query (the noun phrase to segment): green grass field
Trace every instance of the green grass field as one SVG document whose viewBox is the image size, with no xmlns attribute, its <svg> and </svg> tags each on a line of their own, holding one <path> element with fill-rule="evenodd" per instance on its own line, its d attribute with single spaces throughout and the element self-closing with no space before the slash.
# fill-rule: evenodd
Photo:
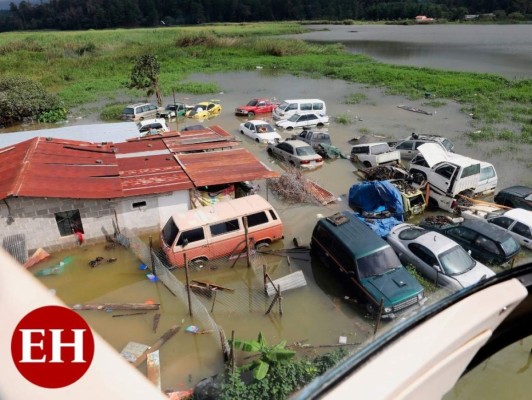
<svg viewBox="0 0 532 400">
<path fill-rule="evenodd" d="M 108 99 L 109 106 L 116 108 L 119 95 L 129 94 L 138 98 L 139 92 L 125 88 L 137 55 L 149 53 L 156 54 L 161 65 L 160 83 L 164 94 L 169 95 L 173 91 L 200 94 L 217 93 L 220 89 L 216 85 L 197 82 L 184 84 L 180 82 L 189 74 L 200 71 L 204 73 L 255 69 L 257 65 L 296 75 L 322 76 L 385 88 L 388 93 L 403 95 L 411 99 L 421 98 L 427 93 L 437 94 L 437 101 L 455 100 L 463 104 L 463 111 L 473 115 L 475 128 L 489 133 L 488 137 L 471 136 L 472 140 L 499 140 L 532 143 L 532 80 L 509 80 L 497 75 L 453 72 L 383 64 L 363 55 L 348 54 L 341 45 L 315 45 L 296 40 L 279 39 L 271 40 L 270 36 L 274 35 L 304 32 L 305 26 L 294 23 L 255 23 L 145 29 L 94 31 L 1 33 L 0 38 L 0 75 L 23 75 L 40 82 L 50 91 L 58 94 L 67 107 L 81 106 L 98 99 Z"/>
</svg>

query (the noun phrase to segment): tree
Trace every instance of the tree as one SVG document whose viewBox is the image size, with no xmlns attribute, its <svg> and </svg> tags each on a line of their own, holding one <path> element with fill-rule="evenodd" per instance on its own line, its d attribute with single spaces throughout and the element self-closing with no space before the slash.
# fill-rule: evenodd
<svg viewBox="0 0 532 400">
<path fill-rule="evenodd" d="M 131 79 L 128 87 L 138 89 L 147 89 L 147 96 L 156 95 L 158 107 L 162 105 L 162 98 L 159 84 L 160 66 L 156 56 L 152 54 L 138 56 L 136 62 L 131 73 Z"/>
<path fill-rule="evenodd" d="M 26 119 L 37 119 L 44 115 L 47 122 L 54 122 L 66 118 L 66 111 L 62 106 L 60 101 L 56 95 L 47 92 L 41 84 L 37 82 L 22 76 L 7 76 L 0 79 L 0 126 L 22 121 Z"/>
</svg>

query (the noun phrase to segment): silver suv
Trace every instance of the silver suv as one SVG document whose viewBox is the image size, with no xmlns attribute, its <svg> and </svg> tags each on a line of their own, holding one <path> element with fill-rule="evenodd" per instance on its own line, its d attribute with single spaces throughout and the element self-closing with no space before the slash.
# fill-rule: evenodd
<svg viewBox="0 0 532 400">
<path fill-rule="evenodd" d="M 151 103 L 138 103 L 126 106 L 122 112 L 121 118 L 124 120 L 131 120 L 135 121 L 142 120 L 150 118 L 156 118 L 157 113 L 161 111 L 157 106 Z"/>
<path fill-rule="evenodd" d="M 401 156 L 401 160 L 410 160 L 416 156 L 420 152 L 416 149 L 421 145 L 425 143 L 438 143 L 442 148 L 448 152 L 453 152 L 454 144 L 448 139 L 444 137 L 436 135 L 420 135 L 413 133 L 410 137 L 396 142 L 388 142 L 389 146 L 394 150 L 400 151 Z"/>
</svg>

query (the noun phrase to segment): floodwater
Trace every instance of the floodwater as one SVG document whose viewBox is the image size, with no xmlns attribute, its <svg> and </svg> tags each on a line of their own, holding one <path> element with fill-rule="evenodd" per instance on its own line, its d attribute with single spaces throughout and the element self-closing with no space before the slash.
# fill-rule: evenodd
<svg viewBox="0 0 532 400">
<path fill-rule="evenodd" d="M 211 98 L 220 99 L 223 109 L 221 115 L 203 123 L 208 126 L 216 123 L 242 140 L 242 144 L 272 169 L 282 172 L 281 166 L 267 155 L 265 146 L 239 134 L 239 125 L 247 119 L 233 115 L 233 109 L 254 97 L 297 98 L 321 98 L 327 103 L 327 114 L 333 117 L 346 114 L 352 120 L 347 124 L 339 124 L 333 119 L 328 129 L 334 144 L 347 154 L 350 149 L 349 139 L 366 135 L 374 140 L 399 139 L 409 136 L 411 132 L 444 135 L 454 141 L 456 152 L 494 163 L 498 173 L 500 188 L 517 184 L 532 185 L 532 174 L 515 174 L 528 164 L 532 146 L 526 145 L 511 148 L 505 143 L 469 143 L 465 133 L 474 129 L 471 117 L 461 112 L 461 105 L 451 100 L 441 107 L 432 108 L 422 100 L 410 101 L 400 96 L 387 96 L 382 90 L 336 80 L 293 77 L 258 68 L 252 71 L 207 75 L 198 74 L 188 77 L 190 81 L 217 82 L 223 91 L 211 96 L 196 96 L 180 94 L 176 100 L 191 104 Z M 219 372 L 223 366 L 217 336 L 207 331 L 202 334 L 187 333 L 184 328 L 193 324 L 204 330 L 201 319 L 188 316 L 188 307 L 160 283 L 151 283 L 139 268 L 141 261 L 123 248 L 107 250 L 102 245 L 82 246 L 74 251 L 57 254 L 35 267 L 34 271 L 56 264 L 69 255 L 74 256 L 62 275 L 38 278 L 68 305 L 83 303 L 118 303 L 154 301 L 161 304 L 161 317 L 157 332 L 152 328 L 154 311 L 136 315 L 117 317 L 130 312 L 79 311 L 93 328 L 119 352 L 130 341 L 152 345 L 168 328 L 177 323 L 182 324 L 182 330 L 161 348 L 162 389 L 182 389 L 191 387 L 202 378 Z M 267 256 L 266 262 L 273 279 L 300 269 L 304 272 L 308 286 L 283 293 L 283 317 L 275 306 L 270 315 L 264 315 L 271 301 L 259 295 L 260 279 L 241 262 L 235 267 L 204 268 L 192 272 L 192 279 L 209 281 L 235 289 L 235 294 L 220 293 L 216 299 L 202 298 L 206 309 L 229 337 L 234 329 L 236 339 L 254 339 L 261 330 L 271 344 L 285 339 L 290 344 L 300 340 L 313 345 L 337 344 L 340 336 L 346 336 L 349 343 L 360 343 L 372 338 L 374 324 L 361 306 L 345 299 L 354 295 L 318 263 L 302 255 L 288 261 L 285 257 Z M 335 194 L 337 201 L 329 206 L 286 204 L 267 192 L 265 181 L 260 181 L 260 194 L 269 199 L 281 215 L 285 228 L 285 239 L 273 248 L 291 248 L 295 237 L 307 244 L 317 218 L 348 208 L 346 195 L 350 186 L 357 181 L 356 166 L 346 159 L 325 162 L 322 168 L 305 174 Z M 116 262 L 102 264 L 93 269 L 87 263 L 98 256 L 118 258 Z M 363 93 L 366 97 L 359 105 L 345 105 L 345 97 L 355 93 Z M 99 122 L 97 113 L 72 121 L 70 125 Z M 429 111 L 434 115 L 420 114 L 397 108 L 401 103 Z M 524 252 L 517 264 L 532 260 L 530 252 Z M 183 270 L 172 272 L 181 281 L 185 280 Z M 179 120 L 179 129 L 196 121 Z M 363 31 L 360 25 L 341 28 Z M 292 133 L 280 131 L 282 136 L 287 137 Z M 391 324 L 380 324 L 385 330 Z M 173 102 L 169 95 L 164 102 Z M 95 111 L 104 104 L 95 105 Z M 519 69 L 520 62 L 513 63 Z"/>
<path fill-rule="evenodd" d="M 386 63 L 450 70 L 501 74 L 507 78 L 532 79 L 532 24 L 502 25 L 433 24 L 429 25 L 379 25 L 319 25 L 309 26 L 316 31 L 298 35 L 287 36 L 312 42 L 331 43 L 343 43 L 349 52 L 364 54 Z"/>
</svg>

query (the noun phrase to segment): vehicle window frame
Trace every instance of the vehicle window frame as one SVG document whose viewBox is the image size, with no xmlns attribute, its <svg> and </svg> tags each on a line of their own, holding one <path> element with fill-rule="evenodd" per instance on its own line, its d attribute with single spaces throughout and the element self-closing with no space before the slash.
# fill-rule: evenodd
<svg viewBox="0 0 532 400">
<path fill-rule="evenodd" d="M 186 239 L 188 240 L 187 245 L 191 243 L 198 242 L 202 240 L 205 240 L 205 233 L 203 225 L 202 227 L 194 228 L 187 230 L 181 232 L 176 243 L 176 246 L 182 246 L 185 238 Z M 196 234 L 200 233 L 201 231 L 201 235 L 189 237 L 184 238 L 190 234 Z"/>
<path fill-rule="evenodd" d="M 241 230 L 240 222 L 240 218 L 233 219 L 215 223 L 209 225 L 209 231 L 212 237 L 219 237 L 219 236 L 235 232 Z"/>
<path fill-rule="evenodd" d="M 512 232 L 526 239 L 532 239 L 532 235 L 531 228 L 522 222 L 516 221 L 515 223 L 510 230 L 510 232 Z M 524 230 L 522 233 L 515 230 L 518 226 L 522 227 L 528 231 L 525 232 Z M 527 233 L 529 234 L 524 235 L 523 233 Z"/>
</svg>

